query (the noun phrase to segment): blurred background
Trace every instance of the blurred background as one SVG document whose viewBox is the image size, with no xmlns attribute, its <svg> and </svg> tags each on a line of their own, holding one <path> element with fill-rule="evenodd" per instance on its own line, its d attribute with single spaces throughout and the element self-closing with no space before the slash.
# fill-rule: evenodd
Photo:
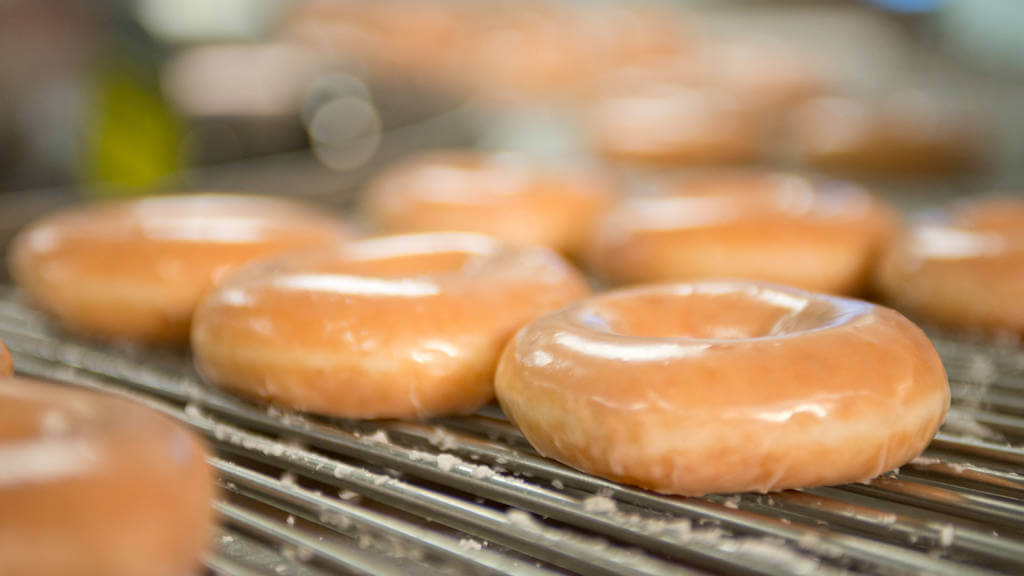
<svg viewBox="0 0 1024 576">
<path fill-rule="evenodd" d="M 907 129 L 954 142 L 957 170 L 914 175 L 851 173 L 904 205 L 939 202 L 959 195 L 1024 190 L 1024 13 L 1018 0 L 873 0 L 557 1 L 389 0 L 381 1 L 187 0 L 3 0 L 0 9 L 0 242 L 33 216 L 76 199 L 210 188 L 299 196 L 345 208 L 369 173 L 400 156 L 421 149 L 460 146 L 522 149 L 538 155 L 590 160 L 618 168 L 625 164 L 602 140 L 621 138 L 624 129 L 600 115 L 653 85 L 714 92 L 710 105 L 736 97 L 754 112 L 744 118 L 759 125 L 757 153 L 729 163 L 806 170 L 825 169 L 792 152 L 799 139 L 801 105 L 811 98 L 850 99 L 909 122 Z M 700 169 L 703 160 L 674 158 L 657 169 Z M 853 115 L 848 108 L 813 125 L 839 126 Z M 658 118 L 649 102 L 637 118 Z"/>
</svg>

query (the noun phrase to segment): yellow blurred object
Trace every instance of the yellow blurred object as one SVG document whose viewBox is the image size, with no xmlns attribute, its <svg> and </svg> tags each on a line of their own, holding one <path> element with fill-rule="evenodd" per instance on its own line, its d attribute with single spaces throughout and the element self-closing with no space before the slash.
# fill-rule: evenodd
<svg viewBox="0 0 1024 576">
<path fill-rule="evenodd" d="M 83 176 L 92 193 L 108 196 L 136 195 L 145 192 L 178 170 L 181 162 L 181 132 L 178 122 L 155 86 L 151 86 L 127 69 L 115 66 L 101 72 L 96 83 L 93 105 L 87 114 L 86 149 L 83 158 Z"/>
</svg>

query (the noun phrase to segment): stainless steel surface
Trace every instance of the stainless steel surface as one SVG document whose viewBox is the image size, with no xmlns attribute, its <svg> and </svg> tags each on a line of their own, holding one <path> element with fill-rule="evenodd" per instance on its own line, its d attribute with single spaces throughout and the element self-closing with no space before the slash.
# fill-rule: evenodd
<svg viewBox="0 0 1024 576">
<path fill-rule="evenodd" d="M 597 479 L 538 456 L 493 405 L 472 416 L 425 422 L 351 422 L 293 414 L 243 401 L 201 384 L 184 355 L 89 343 L 60 333 L 19 302 L 12 288 L 0 288 L 0 337 L 9 345 L 20 373 L 135 397 L 198 429 L 218 451 L 210 463 L 219 471 L 222 491 L 217 507 L 224 526 L 206 563 L 212 574 L 259 574 L 686 574 L 709 573 L 773 575 L 813 573 L 952 574 L 1021 573 L 1024 569 L 1024 420 L 1024 350 L 1015 342 L 996 344 L 937 335 L 933 337 L 946 362 L 954 394 L 952 418 L 923 457 L 870 483 L 762 495 L 748 494 L 691 499 L 667 497 Z"/>
</svg>

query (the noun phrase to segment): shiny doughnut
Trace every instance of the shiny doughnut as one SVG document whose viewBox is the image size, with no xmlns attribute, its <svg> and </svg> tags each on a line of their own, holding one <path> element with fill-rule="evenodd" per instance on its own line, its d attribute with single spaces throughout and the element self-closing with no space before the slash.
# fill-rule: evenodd
<svg viewBox="0 0 1024 576">
<path fill-rule="evenodd" d="M 584 244 L 596 220 L 611 202 L 610 185 L 599 176 L 582 170 L 549 168 L 517 155 L 483 153 L 467 151 L 433 152 L 402 162 L 381 174 L 369 187 L 364 197 L 364 208 L 371 221 L 387 232 L 460 231 L 486 233 L 511 244 L 546 246 L 562 252 L 577 252 Z"/>
<path fill-rule="evenodd" d="M 696 496 L 711 493 L 783 490 L 866 480 L 897 467 L 920 454 L 936 432 L 948 408 L 950 394 L 941 360 L 923 331 L 895 311 L 864 302 L 757 283 L 714 281 L 689 284 L 644 286 L 602 294 L 533 321 L 517 333 L 503 353 L 496 375 L 496 394 L 503 409 L 540 453 L 588 473 L 663 493 Z"/>
<path fill-rule="evenodd" d="M 202 552 L 206 549 L 212 530 L 213 474 L 206 461 L 207 452 L 197 437 L 160 413 L 125 400 L 39 382 L 9 378 L 0 380 L 0 574 L 7 576 L 177 576 L 198 570 Z"/>
<path fill-rule="evenodd" d="M 9 376 L 13 373 L 13 363 L 9 352 L 2 341 L 0 341 L 0 377 Z"/>
<path fill-rule="evenodd" d="M 967 204 L 953 211 L 946 222 L 918 226 L 892 243 L 880 263 L 877 278 L 879 289 L 895 307 L 927 320 L 953 328 L 1024 334 L 1024 200 L 994 199 Z"/>
<path fill-rule="evenodd" d="M 826 172 L 875 176 L 915 176 L 948 175 L 968 170 L 977 163 L 978 152 L 973 132 L 965 120 L 945 111 L 935 102 L 926 98 L 903 95 L 881 102 L 868 102 L 845 98 L 825 98 L 808 101 L 796 114 L 794 137 L 799 158 L 807 167 Z"/>
<path fill-rule="evenodd" d="M 188 342 L 190 317 L 201 295 L 231 268 L 255 258 L 300 249 L 332 245 L 343 236 L 339 222 L 308 207 L 281 199 L 251 196 L 204 194 L 184 196 L 170 196 L 79 206 L 47 216 L 29 226 L 16 237 L 9 253 L 10 271 L 23 296 L 72 331 L 101 338 L 175 344 Z"/>
<path fill-rule="evenodd" d="M 655 195 L 628 197 L 610 211 L 598 232 L 589 253 L 592 266 L 603 279 L 622 284 L 729 277 L 771 281 L 827 293 L 855 293 L 867 285 L 878 253 L 897 221 L 892 210 L 856 185 L 773 173 L 753 172 L 724 174 L 665 182 Z"/>
<path fill-rule="evenodd" d="M 761 157 L 764 125 L 758 109 L 747 97 L 719 88 L 691 87 L 653 82 L 608 89 L 607 93 L 599 96 L 587 114 L 587 129 L 593 150 L 608 158 L 629 164 L 673 164 L 684 165 L 753 163 Z"/>
<path fill-rule="evenodd" d="M 589 287 L 579 273 L 553 251 L 538 247 L 508 248 L 492 238 L 473 234 L 440 233 L 385 237 L 356 242 L 332 251 L 297 255 L 243 268 L 202 301 L 194 319 L 192 345 L 196 366 L 206 381 L 246 395 L 258 397 L 296 409 L 349 418 L 405 418 L 469 412 L 493 398 L 492 376 L 501 349 L 515 331 L 532 318 L 586 296 Z"/>
</svg>

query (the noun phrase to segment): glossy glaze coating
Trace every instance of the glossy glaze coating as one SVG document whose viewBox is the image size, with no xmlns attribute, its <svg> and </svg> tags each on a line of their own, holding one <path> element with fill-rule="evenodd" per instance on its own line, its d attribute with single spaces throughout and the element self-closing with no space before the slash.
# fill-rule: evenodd
<svg viewBox="0 0 1024 576">
<path fill-rule="evenodd" d="M 29 226 L 16 238 L 9 253 L 10 270 L 23 295 L 35 305 L 57 318 L 68 329 L 97 337 L 163 343 L 187 343 L 191 315 L 201 295 L 233 267 L 256 258 L 299 249 L 333 245 L 344 235 L 339 222 L 308 207 L 285 200 L 252 196 L 205 194 L 186 196 L 170 196 L 79 206 L 47 216 Z"/>
<path fill-rule="evenodd" d="M 493 397 L 492 377 L 500 351 L 514 331 L 533 318 L 586 296 L 588 288 L 580 274 L 555 253 L 543 248 L 506 248 L 490 237 L 470 234 L 441 233 L 385 237 L 356 242 L 335 251 L 296 256 L 246 267 L 205 298 L 195 316 L 192 343 L 197 368 L 207 381 L 247 395 L 264 398 L 297 409 L 350 418 L 410 418 L 472 411 Z"/>
<path fill-rule="evenodd" d="M 1024 333 L 1024 201 L 1011 199 L 994 199 L 967 204 L 953 211 L 945 222 L 916 227 L 892 242 L 880 264 L 877 279 L 881 292 L 897 307 L 928 320 L 956 328 Z"/>
<path fill-rule="evenodd" d="M 950 399 L 942 362 L 923 332 L 896 312 L 864 302 L 813 294 L 778 286 L 737 282 L 704 282 L 691 284 L 647 286 L 607 293 L 535 320 L 519 331 L 504 351 L 496 376 L 496 392 L 502 408 L 540 453 L 590 473 L 664 493 L 687 495 L 788 489 L 866 480 L 909 461 L 924 449 L 942 422 Z"/>
<path fill-rule="evenodd" d="M 878 251 L 896 225 L 893 211 L 857 186 L 837 182 L 812 180 L 792 175 L 754 172 L 726 174 L 663 183 L 660 194 L 628 198 L 612 209 L 600 228 L 590 252 L 594 269 L 603 277 L 617 283 L 637 283 L 723 277 L 772 281 L 828 293 L 855 293 L 868 281 Z"/>
<path fill-rule="evenodd" d="M 197 569 L 212 532 L 213 474 L 205 460 L 206 452 L 200 441 L 188 430 L 155 411 L 124 400 L 28 380 L 0 379 L 0 574 L 7 576 L 179 576 Z"/>
<path fill-rule="evenodd" d="M 0 341 L 0 377 L 8 376 L 13 374 L 13 366 L 11 357 L 7 349 L 2 341 Z"/>
<path fill-rule="evenodd" d="M 944 175 L 963 171 L 976 164 L 978 152 L 974 134 L 964 119 L 953 114 L 931 99 L 913 95 L 900 95 L 882 103 L 843 98 L 826 98 L 809 101 L 796 113 L 795 136 L 799 156 L 807 166 L 819 170 L 846 174 L 896 176 Z"/>
<path fill-rule="evenodd" d="M 431 152 L 401 163 L 384 172 L 370 186 L 364 196 L 364 206 L 368 215 L 381 229 L 392 232 L 464 231 L 490 234 L 512 244 L 547 246 L 562 252 L 577 252 L 591 232 L 595 221 L 606 209 L 611 200 L 610 184 L 599 175 L 580 169 L 555 169 L 513 154 L 491 154 L 468 151 Z"/>
<path fill-rule="evenodd" d="M 654 82 L 615 88 L 598 99 L 590 111 L 587 123 L 592 146 L 602 155 L 628 163 L 679 164 L 690 165 L 751 163 L 761 155 L 763 123 L 757 108 L 746 97 L 721 88 L 687 87 Z"/>
</svg>

